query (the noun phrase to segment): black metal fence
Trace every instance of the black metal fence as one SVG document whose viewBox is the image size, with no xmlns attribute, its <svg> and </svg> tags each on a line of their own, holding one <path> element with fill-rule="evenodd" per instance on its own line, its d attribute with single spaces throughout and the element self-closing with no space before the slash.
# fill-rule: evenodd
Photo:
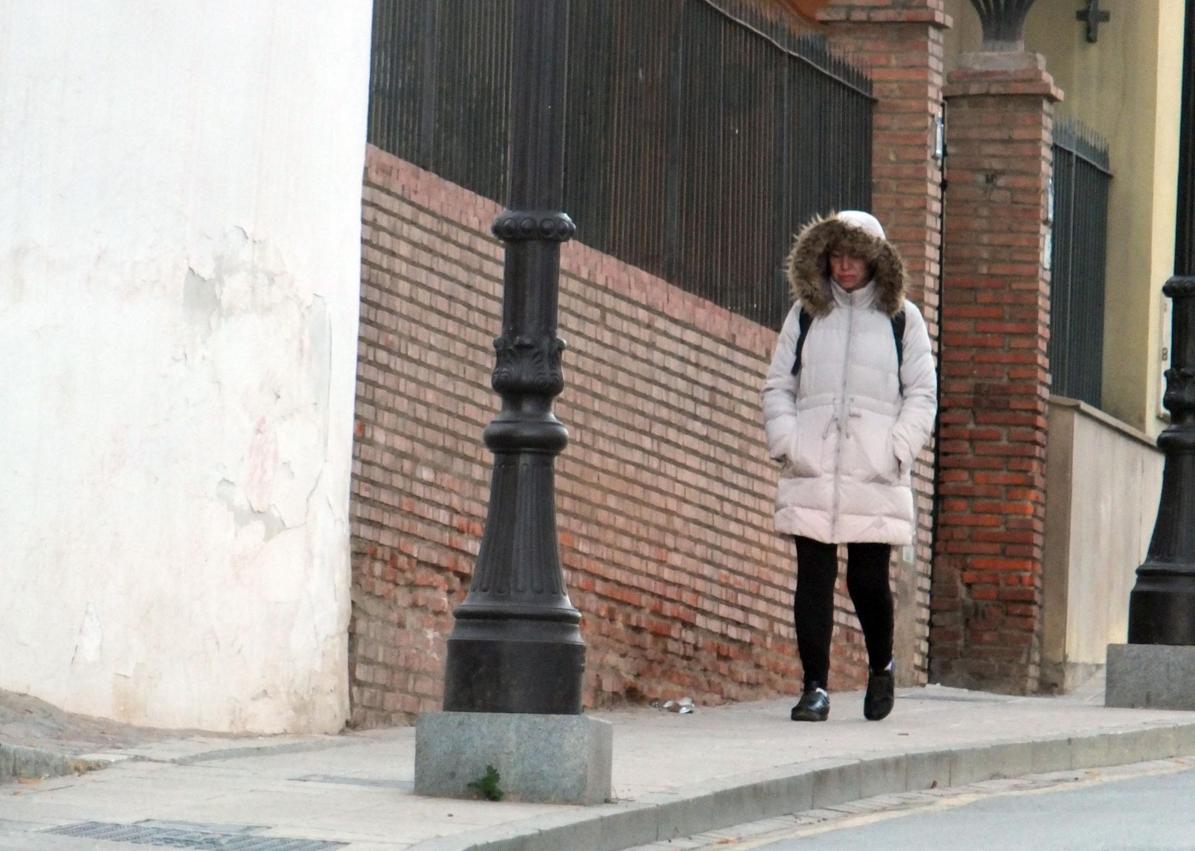
<svg viewBox="0 0 1195 851">
<path fill-rule="evenodd" d="M 1053 220 L 1051 262 L 1051 332 L 1049 348 L 1053 392 L 1081 400 L 1097 407 L 1101 405 L 1106 249 L 1110 172 L 1107 148 L 1074 122 L 1061 122 L 1054 129 Z"/>
<path fill-rule="evenodd" d="M 870 207 L 872 97 L 866 75 L 829 51 L 819 36 L 778 40 L 710 0 L 571 0 L 564 207 L 578 225 L 578 239 L 763 324 L 778 328 L 790 303 L 780 267 L 795 229 L 817 211 Z M 375 0 L 369 142 L 498 202 L 504 201 L 507 99 L 512 0 Z"/>
<path fill-rule="evenodd" d="M 1186 0 L 1183 70 L 1180 115 L 1179 167 L 1178 171 L 1176 245 L 1174 274 L 1182 276 L 1195 275 L 1195 0 Z"/>
</svg>

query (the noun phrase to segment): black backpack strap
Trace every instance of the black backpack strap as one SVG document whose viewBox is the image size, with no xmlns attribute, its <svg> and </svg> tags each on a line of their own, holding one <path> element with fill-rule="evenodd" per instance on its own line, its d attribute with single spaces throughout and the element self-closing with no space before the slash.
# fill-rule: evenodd
<svg viewBox="0 0 1195 851">
<path fill-rule="evenodd" d="M 904 344 L 903 339 L 906 323 L 906 315 L 902 306 L 898 313 L 891 317 L 891 322 L 896 351 L 898 368 L 898 380 L 900 393 L 903 398 L 903 381 L 900 375 L 900 371 L 903 364 L 903 348 Z"/>
<path fill-rule="evenodd" d="M 797 375 L 801 367 L 803 349 L 808 332 L 813 319 L 812 315 L 802 306 L 799 316 L 799 334 L 796 343 L 794 361 L 791 371 L 791 375 Z"/>
</svg>

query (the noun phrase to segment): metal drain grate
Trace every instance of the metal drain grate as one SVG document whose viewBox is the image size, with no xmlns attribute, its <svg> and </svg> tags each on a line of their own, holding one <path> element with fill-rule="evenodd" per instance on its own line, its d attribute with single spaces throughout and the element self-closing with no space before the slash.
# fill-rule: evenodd
<svg viewBox="0 0 1195 851">
<path fill-rule="evenodd" d="M 208 851 L 325 851 L 346 846 L 344 842 L 302 839 L 248 834 L 242 831 L 232 832 L 211 829 L 199 824 L 189 827 L 164 827 L 151 824 L 117 824 L 91 821 L 48 829 L 43 832 L 73 837 L 165 847 L 193 849 Z"/>
</svg>

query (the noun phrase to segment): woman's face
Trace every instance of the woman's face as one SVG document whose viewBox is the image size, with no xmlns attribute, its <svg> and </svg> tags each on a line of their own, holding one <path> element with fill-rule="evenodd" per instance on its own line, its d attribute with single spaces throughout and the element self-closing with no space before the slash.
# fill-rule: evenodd
<svg viewBox="0 0 1195 851">
<path fill-rule="evenodd" d="M 851 291 L 864 285 L 868 278 L 866 261 L 862 258 L 845 252 L 840 249 L 834 249 L 829 256 L 831 276 L 844 290 Z"/>
</svg>

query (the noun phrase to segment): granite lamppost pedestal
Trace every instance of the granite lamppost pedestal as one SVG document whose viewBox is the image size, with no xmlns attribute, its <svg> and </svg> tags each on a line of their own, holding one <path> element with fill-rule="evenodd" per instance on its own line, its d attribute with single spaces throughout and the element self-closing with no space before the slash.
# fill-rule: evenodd
<svg viewBox="0 0 1195 851">
<path fill-rule="evenodd" d="M 611 797 L 612 726 L 582 714 L 581 701 L 585 648 L 579 629 L 580 615 L 568 598 L 560 565 L 555 517 L 554 460 L 567 444 L 567 431 L 552 413 L 552 400 L 563 391 L 562 342 L 557 336 L 560 246 L 576 233 L 572 220 L 563 212 L 563 156 L 568 0 L 515 0 L 506 209 L 493 223 L 493 231 L 505 244 L 502 322 L 491 385 L 502 398 L 502 409 L 483 435 L 494 456 L 487 520 L 469 592 L 454 614 L 456 624 L 447 644 L 443 713 L 427 713 L 417 719 L 415 790 L 420 795 L 473 798 L 490 767 L 497 771 L 488 786 L 510 800 L 594 804 Z"/>
</svg>

